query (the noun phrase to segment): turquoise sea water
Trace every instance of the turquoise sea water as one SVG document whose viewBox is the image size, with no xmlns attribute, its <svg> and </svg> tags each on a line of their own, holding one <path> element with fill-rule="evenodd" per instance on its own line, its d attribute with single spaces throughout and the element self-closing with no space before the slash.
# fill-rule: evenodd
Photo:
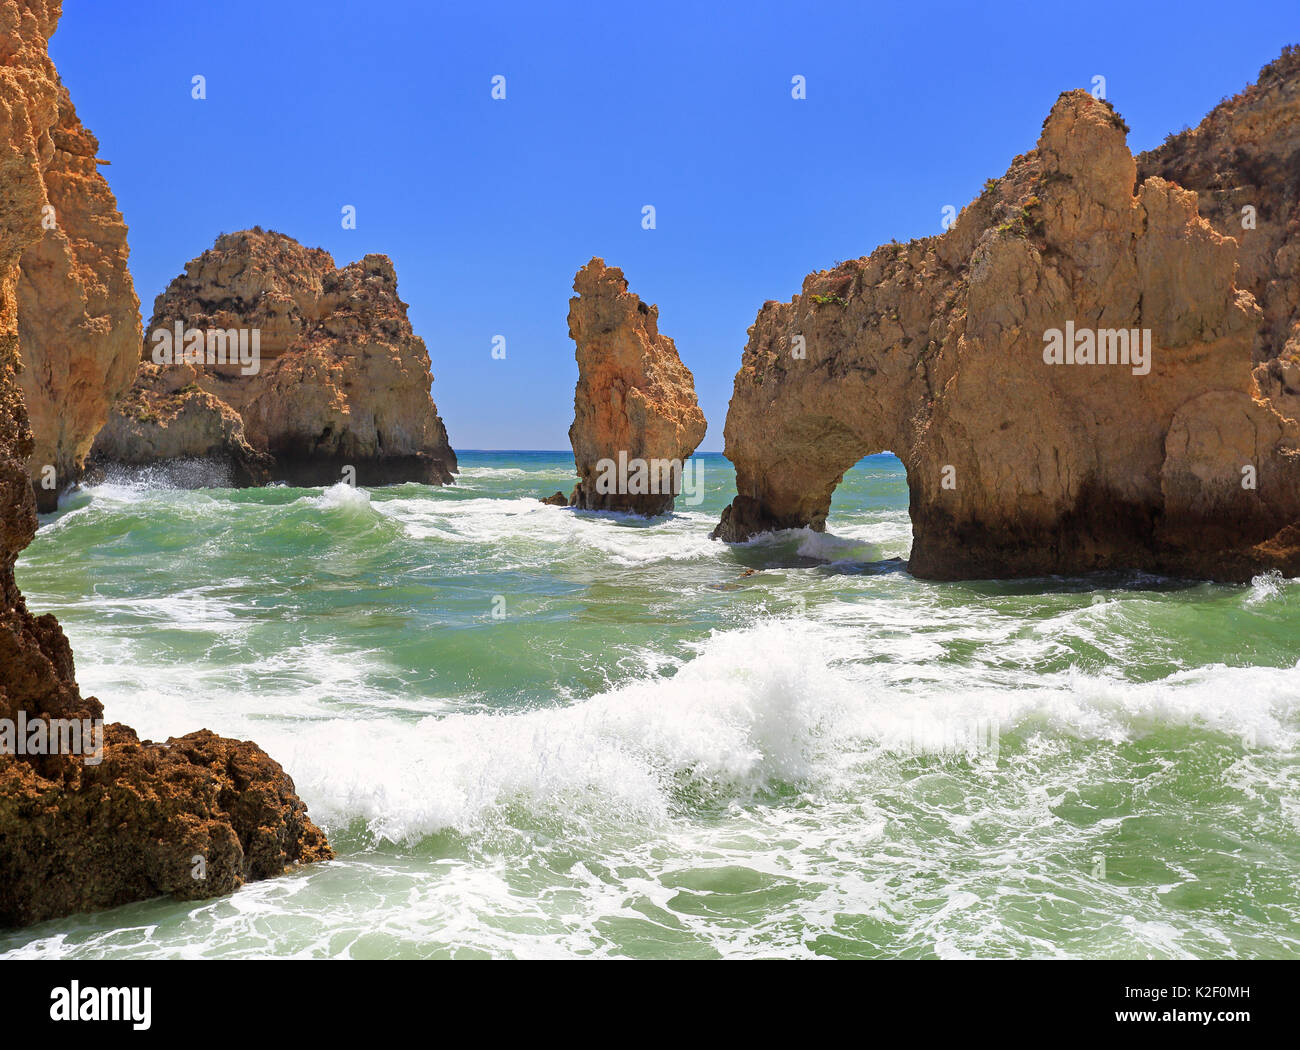
<svg viewBox="0 0 1300 1050">
<path fill-rule="evenodd" d="M 542 506 L 536 499 L 574 483 L 568 453 L 465 453 L 457 486 L 176 491 L 112 482 L 70 498 L 21 559 L 18 578 L 34 611 L 54 611 L 72 639 L 82 691 L 100 696 L 109 714 L 154 740 L 204 727 L 259 743 L 288 769 L 340 858 L 206 903 L 152 901 L 0 935 L 0 957 L 518 956 L 1300 957 L 1300 583 L 1266 576 L 1243 588 L 1135 576 L 943 584 L 913 580 L 901 566 L 910 546 L 905 472 L 891 455 L 864 459 L 836 491 L 827 533 L 787 532 L 733 548 L 707 539 L 734 487 L 726 459 L 703 455 L 704 502 L 653 522 Z"/>
</svg>

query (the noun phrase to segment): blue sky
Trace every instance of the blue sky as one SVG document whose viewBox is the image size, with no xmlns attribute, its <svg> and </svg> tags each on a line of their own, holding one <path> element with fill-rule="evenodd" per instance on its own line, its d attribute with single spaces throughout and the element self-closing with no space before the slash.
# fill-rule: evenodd
<svg viewBox="0 0 1300 1050">
<path fill-rule="evenodd" d="M 147 321 L 155 295 L 219 234 L 259 224 L 328 250 L 340 264 L 379 251 L 395 260 L 401 294 L 434 359 L 434 395 L 455 448 L 567 448 L 576 370 L 566 319 L 574 272 L 595 254 L 624 269 L 633 291 L 660 306 L 660 323 L 693 373 L 710 429 L 701 449 L 720 451 L 727 403 L 748 328 L 765 299 L 790 299 L 807 272 L 868 253 L 879 243 L 939 232 L 943 206 L 960 208 L 1034 141 L 1057 94 L 1105 76 L 1107 95 L 1127 120 L 1134 152 L 1153 146 L 1244 86 L 1288 43 L 1300 42 L 1296 2 L 1168 3 L 547 3 L 318 0 L 67 0 L 51 51 L 84 121 L 99 137 L 107 174 L 130 229 L 132 269 Z M 491 99 L 491 78 L 506 76 L 506 100 Z M 342 229 L 342 206 L 357 208 L 357 229 Z M 190 97 L 194 75 L 206 77 L 207 99 Z M 806 77 L 807 99 L 790 97 L 794 75 Z M 642 229 L 642 207 L 655 206 L 657 229 Z M 491 357 L 494 335 L 506 336 L 506 360 Z"/>
</svg>

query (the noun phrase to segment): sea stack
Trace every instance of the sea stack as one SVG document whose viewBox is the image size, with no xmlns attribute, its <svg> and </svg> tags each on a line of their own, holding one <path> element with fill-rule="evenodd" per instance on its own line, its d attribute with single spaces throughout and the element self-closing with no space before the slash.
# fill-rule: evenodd
<svg viewBox="0 0 1300 1050">
<path fill-rule="evenodd" d="M 570 505 L 582 509 L 617 511 L 652 516 L 670 512 L 681 486 L 681 469 L 704 437 L 707 423 L 696 399 L 692 374 L 682 363 L 672 340 L 658 331 L 658 307 L 646 304 L 628 290 L 622 271 L 594 257 L 575 277 L 568 319 L 570 336 L 575 342 L 579 376 L 575 392 L 575 418 L 569 432 L 579 480 L 570 498 Z"/>
<path fill-rule="evenodd" d="M 726 422 L 726 453 L 737 468 L 737 495 L 713 535 L 732 542 L 780 527 L 824 528 L 832 493 L 845 472 L 864 455 L 892 450 L 907 466 L 913 536 L 910 571 L 935 579 L 1002 577 L 1129 569 L 1240 582 L 1269 567 L 1300 574 L 1300 428 L 1294 414 L 1265 396 L 1251 368 L 1287 338 L 1288 293 L 1277 292 L 1267 314 L 1237 276 L 1242 231 L 1220 230 L 1199 214 L 1197 193 L 1153 172 L 1172 170 L 1170 158 L 1149 158 L 1141 182 L 1119 113 L 1085 91 L 1071 91 L 1053 105 L 1036 148 L 1017 158 L 941 236 L 881 247 L 867 257 L 808 276 L 794 300 L 764 304 L 750 332 Z M 1259 136 L 1241 133 L 1237 163 L 1249 171 Z M 1260 223 L 1296 224 L 1293 195 L 1290 212 L 1260 210 Z M 1275 93 L 1294 105 L 1296 61 L 1284 58 L 1289 88 Z M 1294 290 L 1295 253 L 1286 267 Z"/>
<path fill-rule="evenodd" d="M 185 900 L 228 894 L 248 880 L 278 875 L 289 865 L 331 856 L 325 837 L 311 822 L 289 776 L 256 745 L 200 731 L 159 744 L 140 740 L 128 726 L 103 723 L 103 704 L 78 692 L 72 650 L 55 617 L 30 613 L 14 579 L 15 560 L 36 534 L 36 501 L 27 468 L 36 449 L 20 383 L 20 330 L 39 331 L 53 319 L 25 322 L 21 316 L 20 268 L 47 234 L 41 218 L 63 190 L 49 186 L 46 175 L 69 162 L 57 146 L 69 112 L 46 46 L 61 13 L 57 1 L 9 0 L 0 9 L 0 176 L 6 191 L 0 198 L 0 927 L 18 926 L 166 894 Z M 110 251 L 105 272 L 77 271 L 83 300 L 58 279 L 48 286 L 58 291 L 51 317 L 128 317 L 135 301 L 123 257 Z M 105 361 L 77 332 L 67 352 L 87 352 L 95 359 L 75 381 L 84 384 L 105 372 Z M 77 204 L 114 223 L 101 192 L 88 179 L 83 188 L 99 202 Z M 101 256 L 79 243 L 76 258 L 93 267 Z"/>
<path fill-rule="evenodd" d="M 140 465 L 201 459 L 228 470 L 216 483 L 257 484 L 268 478 L 300 485 L 326 485 L 349 479 L 363 486 L 408 482 L 450 484 L 458 465 L 430 392 L 432 377 L 427 349 L 410 325 L 390 259 L 376 253 L 338 269 L 327 251 L 306 248 L 288 236 L 256 228 L 219 237 L 213 248 L 196 257 L 157 299 L 144 335 L 139 374 L 96 442 L 92 457 L 96 465 Z"/>
<path fill-rule="evenodd" d="M 135 374 L 141 330 L 139 304 L 128 269 L 127 229 L 100 167 L 96 137 L 81 125 L 66 87 L 56 85 L 56 117 L 43 148 L 50 152 L 43 174 L 46 198 L 39 217 L 41 234 L 22 254 L 17 290 L 19 336 L 24 367 L 19 376 L 35 440 L 28 467 L 40 512 L 55 511 L 59 495 L 80 478 L 91 444 L 108 417 L 111 406 L 129 387 Z"/>
</svg>

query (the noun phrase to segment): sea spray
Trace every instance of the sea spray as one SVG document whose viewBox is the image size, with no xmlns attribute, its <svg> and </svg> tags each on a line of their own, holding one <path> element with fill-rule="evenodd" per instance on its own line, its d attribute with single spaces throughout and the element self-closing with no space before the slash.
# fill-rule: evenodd
<svg viewBox="0 0 1300 1050">
<path fill-rule="evenodd" d="M 1295 886 L 1300 877 L 1300 701 L 1294 688 L 1300 615 L 1279 579 L 1240 588 L 1120 574 L 1079 579 L 934 584 L 908 576 L 907 476 L 893 457 L 875 457 L 844 476 L 824 533 L 784 532 L 733 547 L 706 537 L 734 489 L 726 460 L 709 457 L 703 504 L 656 521 L 543 507 L 536 496 L 573 484 L 569 454 L 466 454 L 463 486 L 183 491 L 109 486 L 84 491 L 49 518 L 17 567 L 32 609 L 56 612 L 75 646 L 83 691 L 111 701 L 113 714 L 157 741 L 201 726 L 258 742 L 282 763 L 340 851 L 339 860 L 199 906 L 160 901 L 0 938 L 0 956 L 331 955 L 809 956 L 1128 955 L 1300 955 Z M 984 748 L 957 747 L 964 727 L 984 727 Z M 492 619 L 492 596 L 504 595 L 506 615 Z"/>
</svg>

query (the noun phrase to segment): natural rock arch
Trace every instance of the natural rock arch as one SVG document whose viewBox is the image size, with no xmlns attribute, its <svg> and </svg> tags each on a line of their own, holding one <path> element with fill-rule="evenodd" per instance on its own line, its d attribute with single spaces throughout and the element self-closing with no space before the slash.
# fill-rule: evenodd
<svg viewBox="0 0 1300 1050">
<path fill-rule="evenodd" d="M 1253 341 L 1261 313 L 1250 293 L 1234 286 L 1237 244 L 1198 216 L 1196 195 L 1156 176 L 1139 185 L 1122 121 L 1109 105 L 1077 90 L 1061 96 L 1045 123 L 1037 148 L 1016 160 L 941 236 L 881 247 L 870 256 L 809 276 L 793 301 L 765 303 L 749 333 L 726 424 L 726 453 L 736 466 L 738 494 L 713 535 L 736 542 L 768 529 L 824 525 L 834 487 L 860 456 L 890 448 L 907 467 L 913 530 L 912 572 L 932 578 L 992 577 L 1128 568 L 1236 579 L 1272 565 L 1300 567 L 1292 525 L 1300 516 L 1300 427 L 1261 395 L 1251 374 Z M 1046 333 L 1077 330 L 1138 334 L 1123 363 L 1052 363 L 1045 358 Z M 1246 466 L 1256 473 L 1255 489 L 1242 485 Z"/>
</svg>

